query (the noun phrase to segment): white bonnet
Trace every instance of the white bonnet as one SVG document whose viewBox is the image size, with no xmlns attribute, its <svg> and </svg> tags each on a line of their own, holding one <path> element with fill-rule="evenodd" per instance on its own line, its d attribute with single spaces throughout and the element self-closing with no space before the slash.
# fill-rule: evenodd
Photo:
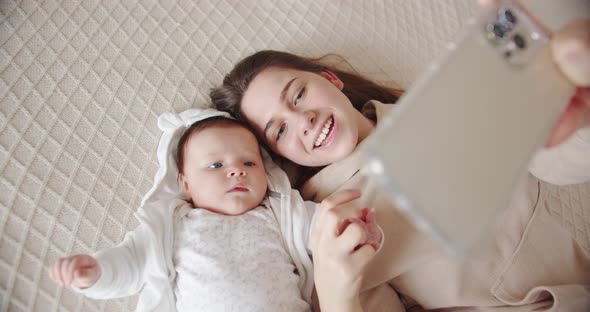
<svg viewBox="0 0 590 312">
<path fill-rule="evenodd" d="M 141 207 L 164 200 L 168 200 L 182 197 L 182 190 L 178 182 L 178 170 L 175 158 L 175 151 L 179 141 L 186 129 L 196 122 L 206 119 L 219 116 L 233 119 L 228 113 L 212 109 L 200 109 L 194 108 L 178 113 L 167 112 L 160 115 L 158 119 L 158 127 L 163 133 L 160 139 L 157 151 L 157 155 L 159 167 L 154 179 L 154 184 L 142 199 Z"/>
</svg>

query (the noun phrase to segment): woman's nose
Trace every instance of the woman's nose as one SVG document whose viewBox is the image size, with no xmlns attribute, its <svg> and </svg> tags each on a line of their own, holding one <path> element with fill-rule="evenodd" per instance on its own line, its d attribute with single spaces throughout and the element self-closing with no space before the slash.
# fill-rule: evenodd
<svg viewBox="0 0 590 312">
<path fill-rule="evenodd" d="M 299 126 L 303 135 L 307 135 L 312 128 L 315 121 L 316 120 L 315 113 L 314 113 L 310 111 L 305 111 L 303 112 L 302 112 L 298 122 L 299 122 Z"/>
<path fill-rule="evenodd" d="M 227 174 L 227 177 L 246 176 L 246 171 L 242 169 L 244 168 L 235 167 L 231 169 L 230 169 Z"/>
</svg>

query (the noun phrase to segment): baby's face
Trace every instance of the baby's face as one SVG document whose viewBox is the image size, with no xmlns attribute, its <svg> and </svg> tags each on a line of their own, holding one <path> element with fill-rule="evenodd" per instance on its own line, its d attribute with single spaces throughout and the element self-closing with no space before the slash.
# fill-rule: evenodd
<svg viewBox="0 0 590 312">
<path fill-rule="evenodd" d="M 257 140 L 251 132 L 241 127 L 235 126 L 217 126 L 201 130 L 189 138 L 185 150 L 184 174 L 181 178 L 183 189 L 196 208 L 204 208 L 211 211 L 229 215 L 237 215 L 242 214 L 258 206 L 262 201 L 267 191 L 267 180 Z"/>
</svg>

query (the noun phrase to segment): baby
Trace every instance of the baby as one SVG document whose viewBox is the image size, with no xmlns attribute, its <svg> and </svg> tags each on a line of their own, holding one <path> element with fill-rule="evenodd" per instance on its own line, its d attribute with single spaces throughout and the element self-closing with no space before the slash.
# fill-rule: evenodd
<svg viewBox="0 0 590 312">
<path fill-rule="evenodd" d="M 51 269 L 50 274 L 53 280 L 62 285 L 70 285 L 76 290 L 92 298 L 112 298 L 134 294 L 143 288 L 138 304 L 137 310 L 192 311 L 196 310 L 215 311 L 310 311 L 313 272 L 309 255 L 310 245 L 309 239 L 312 220 L 318 204 L 303 201 L 297 191 L 291 190 L 286 175 L 270 161 L 268 155 L 262 154 L 255 136 L 245 127 L 225 114 L 214 110 L 190 110 L 179 115 L 167 113 L 160 117 L 159 125 L 164 131 L 159 148 L 160 168 L 153 188 L 145 197 L 138 215 L 140 227 L 128 234 L 119 246 L 99 252 L 94 256 L 78 255 L 60 259 Z M 379 246 L 381 234 L 376 225 L 374 211 L 365 210 L 361 216 L 343 222 L 341 231 L 347 231 L 347 226 L 352 223 L 359 225 L 366 235 L 356 236 L 352 246 Z M 184 201 L 169 187 L 171 175 L 177 177 L 184 195 Z M 176 160 L 170 161 L 171 155 L 175 155 Z M 177 146 L 175 152 L 170 146 Z"/>
</svg>

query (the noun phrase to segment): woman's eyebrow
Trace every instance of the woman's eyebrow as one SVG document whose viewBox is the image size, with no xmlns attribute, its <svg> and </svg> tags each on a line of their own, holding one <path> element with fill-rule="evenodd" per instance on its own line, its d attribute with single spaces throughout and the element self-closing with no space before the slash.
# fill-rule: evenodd
<svg viewBox="0 0 590 312">
<path fill-rule="evenodd" d="M 291 85 L 298 77 L 296 77 L 287 82 L 287 83 L 284 87 L 280 95 L 280 102 L 284 102 L 287 92 L 289 89 Z"/>
</svg>

